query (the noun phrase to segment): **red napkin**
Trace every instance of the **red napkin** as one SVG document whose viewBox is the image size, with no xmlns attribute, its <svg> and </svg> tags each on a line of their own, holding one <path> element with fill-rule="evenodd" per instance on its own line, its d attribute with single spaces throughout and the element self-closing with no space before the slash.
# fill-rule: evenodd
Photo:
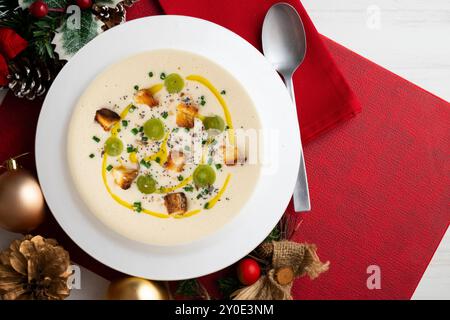
<svg viewBox="0 0 450 320">
<path fill-rule="evenodd" d="M 319 134 L 333 127 L 337 124 L 352 117 L 361 110 L 359 103 L 350 89 L 345 79 L 338 69 L 323 42 L 321 37 L 310 20 L 306 12 L 298 1 L 290 1 L 297 9 L 300 14 L 305 26 L 308 50 L 304 61 L 295 74 L 294 81 L 299 118 L 301 118 L 301 135 L 304 143 L 308 142 Z M 278 2 L 273 0 L 265 1 L 244 1 L 236 0 L 218 1 L 198 0 L 179 1 L 161 0 L 160 3 L 166 14 L 172 14 L 193 16 L 209 20 L 228 28 L 243 37 L 257 48 L 261 50 L 261 36 L 262 24 L 265 14 L 272 4 Z M 140 7 L 132 7 L 128 12 L 128 19 L 143 16 L 141 9 L 150 1 L 143 0 Z"/>
</svg>

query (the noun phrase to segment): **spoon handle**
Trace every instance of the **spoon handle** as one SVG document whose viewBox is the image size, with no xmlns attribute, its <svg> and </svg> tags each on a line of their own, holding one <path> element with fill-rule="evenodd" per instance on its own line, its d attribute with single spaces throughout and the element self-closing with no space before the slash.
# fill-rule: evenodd
<svg viewBox="0 0 450 320">
<path fill-rule="evenodd" d="M 293 195 L 294 204 L 294 208 L 295 212 L 303 212 L 310 211 L 311 209 L 309 191 L 307 178 L 304 157 L 303 151 L 303 147 L 301 145 L 300 156 L 300 165 L 294 190 Z M 295 108 L 296 106 L 296 102 L 294 89 L 292 75 L 284 77 L 285 83 L 293 101 Z"/>
</svg>

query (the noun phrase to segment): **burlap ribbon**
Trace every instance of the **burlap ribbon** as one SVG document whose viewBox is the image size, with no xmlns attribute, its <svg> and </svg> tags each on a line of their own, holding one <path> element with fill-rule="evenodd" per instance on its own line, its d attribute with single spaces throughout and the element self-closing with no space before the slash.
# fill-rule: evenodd
<svg viewBox="0 0 450 320">
<path fill-rule="evenodd" d="M 312 244 L 302 243 L 298 243 L 290 241 L 274 241 L 270 243 L 265 243 L 258 247 L 257 252 L 263 259 L 271 259 L 270 267 L 266 274 L 260 277 L 256 283 L 238 290 L 231 295 L 234 300 L 292 300 L 291 290 L 294 279 L 302 276 L 307 275 L 312 279 L 316 278 L 319 274 L 328 270 L 330 262 L 322 263 L 316 253 L 316 246 Z M 281 270 L 293 273 L 292 281 L 286 284 L 280 280 L 279 274 Z"/>
</svg>

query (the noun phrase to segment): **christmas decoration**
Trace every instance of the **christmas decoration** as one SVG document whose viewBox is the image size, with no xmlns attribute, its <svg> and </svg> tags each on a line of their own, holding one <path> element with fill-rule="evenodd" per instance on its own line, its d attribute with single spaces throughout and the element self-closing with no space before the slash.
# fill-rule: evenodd
<svg viewBox="0 0 450 320">
<path fill-rule="evenodd" d="M 0 28 L 0 53 L 8 59 L 13 59 L 28 46 L 28 42 L 19 35 L 11 28 Z"/>
<path fill-rule="evenodd" d="M 27 57 L 21 57 L 10 62 L 8 79 L 8 87 L 17 97 L 31 100 L 44 95 L 54 79 L 65 63 L 60 60 L 39 60 L 34 62 Z"/>
<path fill-rule="evenodd" d="M 92 10 L 98 19 L 103 22 L 102 30 L 104 31 L 124 22 L 126 17 L 125 7 L 129 7 L 139 0 L 126 0 L 120 2 L 114 7 L 106 5 L 95 4 L 92 6 Z"/>
<path fill-rule="evenodd" d="M 83 10 L 88 9 L 92 7 L 92 0 L 76 0 L 76 4 Z"/>
<path fill-rule="evenodd" d="M 302 243 L 298 243 L 290 241 L 302 222 L 297 222 L 297 215 L 285 215 L 280 221 L 278 225 L 271 233 L 262 244 L 249 255 L 264 266 L 264 274 L 254 283 L 238 290 L 232 293 L 231 297 L 236 300 L 292 300 L 291 290 L 293 282 L 296 278 L 307 275 L 312 279 L 316 278 L 322 273 L 328 270 L 330 262 L 322 263 L 316 253 L 316 246 L 312 244 Z"/>
<path fill-rule="evenodd" d="M 13 29 L 9 28 L 0 28 L 0 86 L 4 86 L 8 84 L 8 80 L 9 70 L 7 62 L 7 59 L 13 59 L 28 46 L 27 41 L 18 35 Z"/>
<path fill-rule="evenodd" d="M 42 193 L 38 183 L 34 177 L 27 171 L 19 166 L 16 160 L 20 156 L 6 160 L 2 166 L 6 171 L 0 175 L 0 227 L 13 232 L 28 232 L 36 228 L 43 220 L 45 216 L 44 201 Z"/>
<path fill-rule="evenodd" d="M 62 66 L 82 47 L 101 32 L 125 21 L 125 7 L 131 6 L 136 0 L 127 0 L 123 1 L 115 0 L 54 0 L 50 1 L 36 0 L 0 0 L 1 15 L 0 24 L 0 85 L 10 88 L 16 96 L 32 100 L 38 97 L 43 97 Z M 71 8 L 75 3 L 82 9 L 81 13 Z"/>
<path fill-rule="evenodd" d="M 266 274 L 262 276 L 253 284 L 238 290 L 231 295 L 235 300 L 292 300 L 291 292 L 292 284 L 294 279 L 307 274 L 312 279 L 316 278 L 323 272 L 327 271 L 330 263 L 322 263 L 316 253 L 316 247 L 313 245 L 293 242 L 291 241 L 283 240 L 262 244 L 257 250 L 261 258 L 268 261 L 268 270 Z"/>
<path fill-rule="evenodd" d="M 237 264 L 237 277 L 227 276 L 217 280 L 218 287 L 224 298 L 231 298 L 237 300 L 292 300 L 291 290 L 293 282 L 296 278 L 306 275 L 313 279 L 329 269 L 329 262 L 322 263 L 316 253 L 316 245 L 290 241 L 302 222 L 297 222 L 297 215 L 285 215 L 261 245 Z M 207 299 L 211 299 L 208 292 L 198 279 L 191 279 L 179 282 L 176 294 L 183 297 Z"/>
<path fill-rule="evenodd" d="M 250 258 L 245 258 L 238 263 L 237 269 L 238 277 L 241 283 L 245 285 L 250 285 L 254 283 L 259 279 L 261 270 L 259 264 L 254 259 Z"/>
<path fill-rule="evenodd" d="M 41 0 L 37 0 L 30 5 L 29 10 L 32 16 L 39 19 L 44 17 L 48 14 L 49 10 L 47 3 Z"/>
<path fill-rule="evenodd" d="M 108 288 L 107 297 L 110 300 L 168 300 L 170 297 L 167 289 L 160 283 L 140 278 L 134 277 L 129 277 L 121 279 L 112 282 Z"/>
<path fill-rule="evenodd" d="M 0 253 L 0 297 L 4 300 L 60 300 L 66 298 L 70 292 L 68 285 L 68 279 L 71 274 L 69 267 L 70 263 L 69 255 L 54 239 L 46 239 L 40 236 L 34 236 L 28 235 L 20 240 L 13 241 L 8 249 Z"/>
</svg>

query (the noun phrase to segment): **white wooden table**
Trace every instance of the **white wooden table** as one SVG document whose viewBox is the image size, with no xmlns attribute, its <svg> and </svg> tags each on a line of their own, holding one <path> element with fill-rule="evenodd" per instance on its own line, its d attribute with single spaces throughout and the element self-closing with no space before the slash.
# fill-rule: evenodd
<svg viewBox="0 0 450 320">
<path fill-rule="evenodd" d="M 330 38 L 446 100 L 450 101 L 450 0 L 301 0 L 319 31 Z M 450 231 L 448 230 L 423 277 L 414 295 L 414 299 L 450 299 Z M 73 290 L 70 299 L 103 299 L 108 284 L 106 280 L 82 268 L 81 273 L 81 290 Z M 0 229 L 0 248 L 6 247 L 12 239 L 19 236 Z"/>
</svg>

